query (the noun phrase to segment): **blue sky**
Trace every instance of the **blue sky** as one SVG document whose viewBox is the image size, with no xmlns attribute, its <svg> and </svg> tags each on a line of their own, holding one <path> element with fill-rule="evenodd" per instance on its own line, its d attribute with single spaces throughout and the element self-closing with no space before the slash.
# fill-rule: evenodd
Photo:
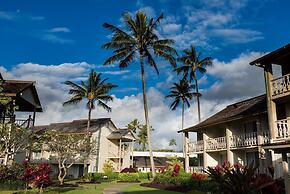
<svg viewBox="0 0 290 194">
<path fill-rule="evenodd" d="M 121 15 L 126 12 L 133 13 L 140 9 L 144 10 L 149 17 L 155 17 L 164 12 L 165 17 L 158 30 L 161 37 L 171 38 L 176 41 L 174 47 L 179 51 L 194 43 L 203 52 L 204 56 L 210 56 L 214 58 L 214 65 L 207 74 L 200 79 L 203 95 L 203 119 L 207 117 L 232 102 L 259 94 L 264 92 L 263 85 L 263 75 L 260 69 L 251 67 L 247 64 L 252 60 L 266 53 L 289 43 L 290 23 L 290 2 L 285 0 L 156 0 L 152 1 L 114 0 L 61 0 L 25 0 L 12 0 L 6 1 L 0 0 L 0 69 L 4 77 L 12 79 L 29 79 L 37 81 L 45 112 L 40 118 L 40 123 L 55 122 L 77 118 L 71 109 L 63 109 L 60 104 L 66 96 L 61 94 L 66 92 L 66 88 L 61 83 L 67 79 L 76 80 L 84 79 L 90 69 L 95 68 L 98 72 L 102 72 L 104 77 L 109 77 L 111 82 L 120 86 L 112 92 L 116 96 L 115 113 L 108 115 L 103 112 L 95 112 L 96 116 L 109 116 L 116 120 L 117 124 L 124 125 L 134 117 L 143 118 L 142 111 L 137 113 L 133 107 L 139 107 L 141 82 L 138 63 L 133 63 L 128 69 L 120 71 L 117 66 L 103 68 L 102 64 L 112 51 L 102 50 L 101 45 L 107 41 L 111 33 L 102 27 L 103 22 L 121 25 Z M 158 60 L 160 72 L 159 77 L 152 69 L 147 69 L 147 78 L 151 107 L 152 123 L 158 126 L 158 120 L 168 120 L 168 123 L 161 126 L 165 131 L 167 127 L 176 132 L 179 125 L 179 112 L 173 113 L 167 108 L 169 101 L 164 99 L 172 82 L 178 80 L 167 63 Z M 196 113 L 194 108 L 189 108 L 186 113 L 186 126 L 196 123 Z M 124 106 L 127 111 L 123 118 L 118 118 L 123 112 Z M 132 113 L 128 113 L 130 109 L 129 104 L 132 104 Z M 82 112 L 81 116 L 85 117 L 86 113 Z M 252 85 L 253 81 L 257 85 Z M 164 118 L 165 114 L 169 118 Z"/>
</svg>

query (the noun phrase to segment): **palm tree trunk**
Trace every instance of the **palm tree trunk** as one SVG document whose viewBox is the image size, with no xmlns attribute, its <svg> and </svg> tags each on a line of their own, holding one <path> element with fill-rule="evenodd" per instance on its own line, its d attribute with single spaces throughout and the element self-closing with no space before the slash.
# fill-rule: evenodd
<svg viewBox="0 0 290 194">
<path fill-rule="evenodd" d="M 88 132 L 90 128 L 91 115 L 92 107 L 91 109 L 92 105 L 91 103 L 93 102 L 89 102 L 89 110 L 88 115 L 87 128 L 87 132 Z"/>
<path fill-rule="evenodd" d="M 199 90 L 198 85 L 198 81 L 195 77 L 195 84 L 196 88 L 197 98 L 198 112 L 198 120 L 200 124 L 201 121 L 201 117 L 200 102 Z"/>
<path fill-rule="evenodd" d="M 181 130 L 185 129 L 184 128 L 184 101 L 182 101 L 182 123 L 181 127 L 182 125 Z M 182 141 L 183 145 L 183 151 L 184 159 L 186 155 L 185 150 L 185 141 L 186 143 L 185 138 L 185 133 L 181 133 L 183 134 L 183 143 Z"/>
<path fill-rule="evenodd" d="M 147 132 L 148 145 L 150 157 L 151 168 L 152 170 L 152 174 L 153 180 L 156 176 L 155 167 L 154 162 L 152 148 L 151 134 L 151 130 L 149 122 L 148 107 L 147 100 L 146 89 L 145 76 L 144 63 L 142 54 L 140 55 L 141 73 L 142 84 L 143 96 L 144 109 L 145 117 L 145 121 Z"/>
</svg>

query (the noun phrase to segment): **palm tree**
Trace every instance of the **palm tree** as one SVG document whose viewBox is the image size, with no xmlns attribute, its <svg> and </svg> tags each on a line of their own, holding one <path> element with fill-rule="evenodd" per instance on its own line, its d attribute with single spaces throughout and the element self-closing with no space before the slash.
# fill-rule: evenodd
<svg viewBox="0 0 290 194">
<path fill-rule="evenodd" d="M 151 133 L 149 121 L 147 98 L 146 92 L 145 71 L 145 63 L 152 67 L 156 70 L 157 74 L 159 73 L 157 65 L 153 57 L 153 55 L 169 61 L 171 65 L 176 66 L 176 62 L 175 57 L 178 53 L 170 46 L 175 42 L 170 39 L 159 39 L 157 32 L 156 34 L 157 26 L 163 18 L 163 13 L 155 20 L 152 18 L 148 19 L 145 13 L 141 11 L 138 11 L 133 19 L 129 13 L 123 15 L 123 20 L 125 28 L 124 30 L 120 28 L 110 24 L 104 22 L 103 26 L 111 31 L 112 31 L 111 41 L 103 45 L 103 48 L 108 49 L 113 49 L 113 55 L 105 61 L 104 65 L 112 64 L 113 63 L 118 62 L 120 68 L 126 68 L 129 64 L 134 62 L 137 59 L 139 59 L 141 72 L 142 85 L 145 120 L 147 128 L 146 128 L 148 136 L 148 144 L 150 156 L 150 160 L 153 179 L 156 175 L 155 168 L 152 151 Z"/>
<path fill-rule="evenodd" d="M 193 97 L 194 96 L 198 95 L 198 93 L 192 91 L 195 89 L 194 85 L 192 85 L 184 78 L 181 80 L 179 80 L 179 83 L 173 83 L 173 87 L 171 87 L 171 89 L 170 94 L 165 97 L 169 98 L 173 98 L 173 101 L 170 107 L 171 107 L 172 110 L 176 110 L 176 109 L 180 104 L 181 102 L 182 110 L 182 125 L 181 130 L 185 129 L 184 128 L 184 113 L 185 105 L 187 105 L 187 107 L 190 107 L 190 104 L 189 99 L 190 101 Z M 185 135 L 183 132 L 183 147 L 185 147 Z M 185 153 L 184 151 L 184 155 L 185 157 Z M 185 150 L 185 149 L 186 148 L 182 149 Z"/>
<path fill-rule="evenodd" d="M 110 113 L 111 109 L 106 103 L 110 101 L 114 101 L 112 96 L 108 94 L 110 90 L 117 86 L 110 83 L 106 83 L 107 79 L 101 79 L 101 75 L 100 73 L 96 73 L 96 71 L 92 70 L 86 82 L 83 81 L 82 80 L 80 84 L 75 83 L 71 81 L 65 81 L 66 85 L 70 86 L 69 92 L 68 93 L 73 96 L 70 99 L 63 103 L 64 106 L 80 103 L 82 100 L 86 99 L 87 101 L 87 107 L 89 110 L 88 112 L 87 131 L 89 131 L 91 118 L 91 113 L 94 108 L 95 110 L 95 103 Z"/>
<path fill-rule="evenodd" d="M 169 146 L 176 146 L 177 145 L 176 140 L 177 139 L 172 138 L 174 139 L 169 140 Z"/>
<path fill-rule="evenodd" d="M 187 107 L 190 107 L 190 103 L 189 100 L 191 100 L 195 95 L 196 97 L 197 93 L 192 91 L 195 89 L 195 86 L 190 84 L 187 80 L 183 78 L 184 79 L 179 80 L 179 83 L 173 83 L 173 85 L 171 88 L 170 94 L 165 97 L 168 98 L 173 98 L 173 101 L 171 105 L 170 106 L 172 110 L 176 110 L 176 109 L 180 104 L 181 102 L 182 110 L 182 131 L 184 127 L 184 113 L 185 105 L 187 105 Z"/>
<path fill-rule="evenodd" d="M 183 52 L 183 56 L 181 56 L 178 60 L 182 62 L 184 64 L 180 67 L 176 68 L 177 73 L 183 73 L 184 78 L 188 78 L 188 79 L 191 84 L 194 80 L 196 92 L 199 95 L 196 95 L 198 108 L 198 118 L 199 122 L 201 122 L 201 118 L 200 101 L 201 93 L 199 92 L 198 81 L 197 72 L 201 73 L 202 74 L 206 73 L 207 69 L 206 70 L 207 67 L 212 65 L 212 58 L 210 57 L 206 57 L 202 59 L 201 58 L 201 52 L 197 52 L 195 46 L 191 45 L 189 49 L 185 49 Z"/>
</svg>

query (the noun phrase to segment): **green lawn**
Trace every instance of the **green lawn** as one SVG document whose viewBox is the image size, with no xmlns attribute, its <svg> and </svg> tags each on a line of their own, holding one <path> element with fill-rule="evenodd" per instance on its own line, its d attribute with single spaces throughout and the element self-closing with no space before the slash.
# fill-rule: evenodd
<svg viewBox="0 0 290 194">
<path fill-rule="evenodd" d="M 182 194 L 179 192 L 168 191 L 156 189 L 155 188 L 143 187 L 139 185 L 134 185 L 129 187 L 128 187 L 122 190 L 123 193 L 128 194 Z M 204 192 L 196 191 L 192 191 L 188 193 L 191 194 L 205 194 Z"/>
<path fill-rule="evenodd" d="M 112 183 L 110 183 L 104 182 L 106 183 L 96 184 L 85 184 L 81 185 L 78 187 L 61 187 L 63 188 L 55 187 L 46 188 L 45 193 L 47 192 L 50 193 L 49 191 L 54 194 L 60 193 L 65 194 L 102 194 L 102 192 L 104 188 L 109 186 Z M 16 191 L 1 191 L 0 189 L 0 194 L 11 194 L 15 192 Z M 29 191 L 28 194 L 30 193 Z"/>
</svg>

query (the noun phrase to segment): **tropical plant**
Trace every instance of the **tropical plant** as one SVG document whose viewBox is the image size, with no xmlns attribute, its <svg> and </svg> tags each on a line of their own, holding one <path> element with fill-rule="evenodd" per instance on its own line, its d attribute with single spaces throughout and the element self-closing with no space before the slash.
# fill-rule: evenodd
<svg viewBox="0 0 290 194">
<path fill-rule="evenodd" d="M 177 145 L 176 141 L 177 140 L 173 138 L 173 140 L 172 138 L 169 142 L 169 146 L 176 146 Z"/>
<path fill-rule="evenodd" d="M 170 94 L 165 97 L 168 98 L 173 98 L 174 100 L 170 106 L 172 110 L 176 110 L 176 109 L 180 104 L 181 102 L 182 110 L 182 123 L 181 128 L 183 131 L 184 125 L 184 113 L 185 105 L 190 108 L 190 104 L 189 100 L 191 100 L 194 95 L 197 95 L 197 93 L 193 92 L 194 87 L 195 89 L 194 85 L 189 84 L 189 82 L 185 79 L 181 79 L 183 80 L 179 80 L 179 83 L 173 83 L 173 87 L 171 87 L 171 89 Z"/>
<path fill-rule="evenodd" d="M 61 185 L 63 185 L 65 177 L 66 177 L 68 169 L 74 164 L 78 161 L 81 161 L 88 156 L 95 153 L 95 148 L 96 142 L 91 138 L 91 134 L 85 133 L 87 132 L 81 133 L 68 133 L 70 132 L 65 133 L 61 131 L 52 130 L 48 130 L 43 136 L 42 144 L 45 151 L 53 153 L 50 159 L 57 161 L 59 170 L 58 179 Z"/>
<path fill-rule="evenodd" d="M 148 140 L 148 144 L 150 155 L 150 160 L 152 171 L 153 179 L 156 175 L 152 151 L 151 134 L 148 111 L 148 107 L 146 91 L 145 70 L 145 62 L 156 70 L 157 74 L 159 73 L 157 65 L 152 54 L 168 61 L 175 67 L 176 63 L 175 57 L 178 53 L 170 46 L 175 42 L 170 39 L 159 39 L 157 32 L 157 27 L 163 17 L 162 13 L 155 21 L 152 17 L 149 21 L 145 13 L 141 11 L 138 11 L 133 19 L 129 13 L 123 14 L 123 21 L 125 28 L 124 30 L 116 26 L 106 23 L 105 22 L 103 26 L 111 31 L 112 31 L 111 41 L 103 45 L 103 48 L 108 49 L 113 49 L 113 56 L 109 57 L 105 62 L 104 65 L 112 64 L 119 61 L 119 68 L 125 68 L 131 63 L 132 63 L 139 57 L 140 66 L 141 70 L 141 75 L 143 95 L 143 99 L 145 119 L 146 124 L 147 128 Z"/>
<path fill-rule="evenodd" d="M 114 169 L 112 162 L 110 160 L 106 160 L 103 164 L 103 169 L 104 173 L 111 173 L 115 170 Z"/>
<path fill-rule="evenodd" d="M 127 128 L 134 137 L 135 137 L 135 136 L 137 132 L 137 130 L 139 130 L 143 127 L 138 120 L 139 119 L 135 119 L 131 121 L 127 126 Z"/>
<path fill-rule="evenodd" d="M 142 125 L 138 132 L 137 137 L 136 143 L 137 142 L 140 147 L 141 145 L 141 151 L 145 151 L 147 150 L 148 140 L 148 136 L 147 129 L 146 125 Z M 151 125 L 150 130 L 150 131 L 154 131 L 154 130 Z"/>
<path fill-rule="evenodd" d="M 210 57 L 206 57 L 202 59 L 201 58 L 201 52 L 197 52 L 196 48 L 193 44 L 189 49 L 185 49 L 183 52 L 183 55 L 179 58 L 178 59 L 182 64 L 183 65 L 177 68 L 176 69 L 177 73 L 183 73 L 184 78 L 188 79 L 190 83 L 194 81 L 195 85 L 197 102 L 198 108 L 198 118 L 199 122 L 201 121 L 201 117 L 200 102 L 201 93 L 199 92 L 198 79 L 198 72 L 202 74 L 206 73 L 207 69 L 207 67 L 212 65 L 212 58 Z"/>
<path fill-rule="evenodd" d="M 213 179 L 218 185 L 221 193 L 230 194 L 242 194 L 261 193 L 261 189 L 273 184 L 274 182 L 271 177 L 266 175 L 261 179 L 259 174 L 257 172 L 258 167 L 254 167 L 253 163 L 247 166 L 243 166 L 239 164 L 232 165 L 226 161 L 222 166 L 208 167 L 208 170 L 206 172 L 209 176 L 209 178 Z"/>
<path fill-rule="evenodd" d="M 88 112 L 87 131 L 89 131 L 91 118 L 91 113 L 94 108 L 95 110 L 95 103 L 110 113 L 111 109 L 106 103 L 110 101 L 114 101 L 112 96 L 108 94 L 110 90 L 117 86 L 110 83 L 106 83 L 107 79 L 107 78 L 102 80 L 101 78 L 101 74 L 96 72 L 97 71 L 92 70 L 89 75 L 87 81 L 81 81 L 81 84 L 78 84 L 71 81 L 65 81 L 64 83 L 70 87 L 69 91 L 68 93 L 73 96 L 67 101 L 63 103 L 64 106 L 69 105 L 76 104 L 80 102 L 85 99 L 87 100 L 87 107 L 89 110 Z"/>
<path fill-rule="evenodd" d="M 167 169 L 169 172 L 173 172 L 176 165 L 178 165 L 180 168 L 180 170 L 184 171 L 183 165 L 183 161 L 179 158 L 176 156 L 172 157 L 171 156 L 167 162 L 166 161 L 167 165 Z"/>
</svg>

